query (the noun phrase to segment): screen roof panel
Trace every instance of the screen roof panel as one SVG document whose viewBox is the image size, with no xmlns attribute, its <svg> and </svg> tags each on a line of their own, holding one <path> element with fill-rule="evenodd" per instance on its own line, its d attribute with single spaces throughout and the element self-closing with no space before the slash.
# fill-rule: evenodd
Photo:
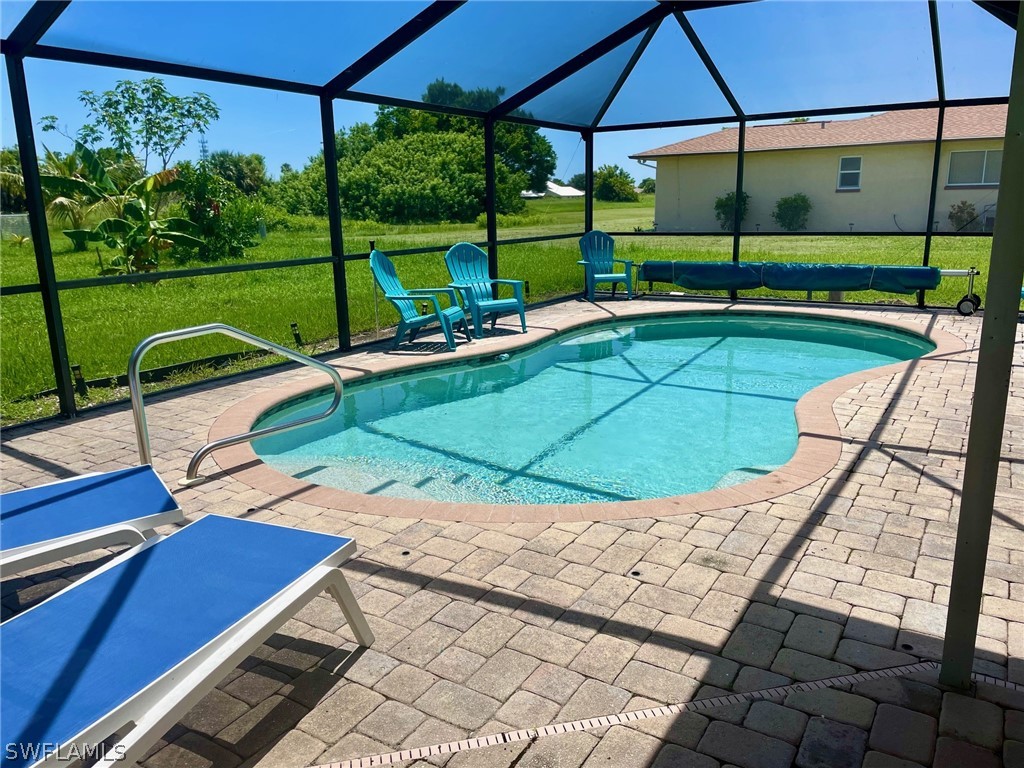
<svg viewBox="0 0 1024 768">
<path fill-rule="evenodd" d="M 937 3 L 945 85 L 947 99 L 1004 96 L 1008 95 L 1015 39 L 1015 31 L 973 2 L 946 2 Z"/>
<path fill-rule="evenodd" d="M 65 10 L 41 40 L 42 44 L 176 63 L 320 85 L 330 80 L 428 5 L 428 0 L 321 2 L 305 0 L 243 3 L 224 0 L 151 0 L 143 2 L 76 0 Z"/>
<path fill-rule="evenodd" d="M 591 125 L 646 33 L 641 33 L 536 97 L 523 106 L 519 113 L 542 120 L 566 123 L 583 127 Z"/>
<path fill-rule="evenodd" d="M 471 0 L 469 2 L 354 86 L 353 91 L 417 101 L 435 99 L 427 90 L 428 86 L 440 80 L 469 92 L 485 92 L 508 98 L 654 7 L 657 3 L 614 0 L 603 2 L 575 2 L 564 0 L 548 2 L 517 2 L 513 0 Z"/>
<path fill-rule="evenodd" d="M 602 120 L 601 125 L 636 124 L 709 117 L 732 116 L 734 112 L 674 17 L 669 17 L 664 20 Z"/>
<path fill-rule="evenodd" d="M 8 37 L 22 19 L 33 4 L 32 0 L 3 0 L 0 4 L 0 31 L 4 38 Z"/>
<path fill-rule="evenodd" d="M 814 3 L 764 0 L 756 3 L 700 10 L 686 14 L 744 111 L 751 114 L 929 100 L 937 97 L 933 50 L 926 2 L 852 2 L 841 0 Z"/>
</svg>

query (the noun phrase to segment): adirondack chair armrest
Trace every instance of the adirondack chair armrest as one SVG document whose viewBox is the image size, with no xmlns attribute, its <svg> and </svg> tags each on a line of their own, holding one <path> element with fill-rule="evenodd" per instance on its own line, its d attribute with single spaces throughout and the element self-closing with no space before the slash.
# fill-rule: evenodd
<svg viewBox="0 0 1024 768">
<path fill-rule="evenodd" d="M 433 312 L 440 317 L 441 311 L 440 303 L 435 295 L 428 293 L 417 294 L 412 292 L 404 294 L 397 295 L 385 294 L 385 299 L 392 300 L 429 300 L 433 306 Z"/>
<path fill-rule="evenodd" d="M 513 279 L 494 279 L 491 283 L 501 285 L 508 285 L 512 287 L 514 296 L 518 301 L 522 302 L 523 298 L 524 281 Z"/>
<path fill-rule="evenodd" d="M 410 291 L 409 294 L 418 298 L 423 298 L 428 297 L 433 294 L 447 296 L 451 302 L 451 306 L 461 306 L 458 300 L 458 291 L 451 287 L 443 288 L 417 288 Z"/>
<path fill-rule="evenodd" d="M 613 262 L 621 263 L 627 266 L 627 268 L 632 268 L 633 264 L 632 260 L 616 259 L 613 259 Z"/>
</svg>

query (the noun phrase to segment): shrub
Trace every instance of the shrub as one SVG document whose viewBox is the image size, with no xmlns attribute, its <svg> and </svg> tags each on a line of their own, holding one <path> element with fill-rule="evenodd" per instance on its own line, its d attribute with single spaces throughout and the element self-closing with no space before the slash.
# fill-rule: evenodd
<svg viewBox="0 0 1024 768">
<path fill-rule="evenodd" d="M 353 218 L 378 220 L 397 224 L 431 222 L 472 222 L 485 207 L 484 144 L 483 137 L 467 133 L 446 132 L 442 133 L 417 133 L 379 143 L 365 154 L 358 164 L 349 169 L 340 179 L 341 195 L 346 214 Z M 525 173 L 512 171 L 499 159 L 496 164 L 497 209 L 503 214 L 523 211 L 525 204 L 519 197 L 519 191 L 527 187 L 528 179 Z"/>
<path fill-rule="evenodd" d="M 640 199 L 634 187 L 634 179 L 623 169 L 616 165 L 604 165 L 594 172 L 594 197 L 598 200 L 612 202 L 634 202 Z"/>
<path fill-rule="evenodd" d="M 640 181 L 639 185 L 640 192 L 646 194 L 654 194 L 656 190 L 656 182 L 654 178 L 649 177 Z"/>
<path fill-rule="evenodd" d="M 735 191 L 726 194 L 716 199 L 714 204 L 715 216 L 720 225 L 721 229 L 725 231 L 731 231 L 734 225 L 736 198 Z M 750 195 L 743 191 L 740 201 L 740 223 L 745 219 L 749 205 Z"/>
<path fill-rule="evenodd" d="M 243 258 L 245 249 L 255 245 L 260 221 L 264 214 L 264 204 L 260 201 L 242 196 L 233 184 L 213 173 L 206 162 L 195 165 L 184 163 L 179 167 L 179 178 L 181 182 L 181 197 L 180 206 L 184 215 L 195 227 L 202 244 L 196 247 L 176 246 L 171 255 L 180 261 L 196 258 L 202 261 Z"/>
<path fill-rule="evenodd" d="M 964 200 L 952 205 L 948 217 L 955 231 L 977 231 L 980 227 L 981 223 L 976 209 L 974 205 L 968 201 Z"/>
<path fill-rule="evenodd" d="M 497 224 L 498 228 L 507 228 L 533 226 L 544 223 L 545 217 L 534 214 L 503 214 L 499 213 L 497 216 Z M 476 227 L 480 229 L 486 229 L 487 223 L 486 213 L 480 213 L 475 220 Z"/>
<path fill-rule="evenodd" d="M 263 219 L 268 232 L 284 231 L 289 232 L 312 232 L 326 230 L 328 225 L 325 217 L 302 215 L 293 215 L 278 207 L 264 202 L 263 207 Z"/>
<path fill-rule="evenodd" d="M 770 217 L 784 230 L 791 231 L 806 230 L 809 214 L 813 207 L 809 198 L 804 193 L 798 193 L 780 198 L 776 203 L 775 208 Z"/>
</svg>

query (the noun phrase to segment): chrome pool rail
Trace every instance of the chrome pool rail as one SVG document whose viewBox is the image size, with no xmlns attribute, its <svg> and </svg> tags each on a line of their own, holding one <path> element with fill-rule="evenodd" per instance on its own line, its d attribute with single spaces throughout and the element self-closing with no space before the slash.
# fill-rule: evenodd
<svg viewBox="0 0 1024 768">
<path fill-rule="evenodd" d="M 182 486 L 196 485 L 206 480 L 198 475 L 198 467 L 211 453 L 222 448 L 290 430 L 325 419 L 332 415 L 340 405 L 343 394 L 343 382 L 337 371 L 329 365 L 285 347 L 224 324 L 215 323 L 153 334 L 138 344 L 131 354 L 128 367 L 128 381 L 141 464 L 152 464 L 152 454 L 140 380 L 140 370 L 142 359 L 152 347 L 173 341 L 207 335 L 221 334 L 252 345 L 302 364 L 322 371 L 331 377 L 334 395 L 329 407 L 322 413 L 216 440 L 205 445 L 192 456 L 188 465 L 185 478 L 179 482 Z"/>
</svg>

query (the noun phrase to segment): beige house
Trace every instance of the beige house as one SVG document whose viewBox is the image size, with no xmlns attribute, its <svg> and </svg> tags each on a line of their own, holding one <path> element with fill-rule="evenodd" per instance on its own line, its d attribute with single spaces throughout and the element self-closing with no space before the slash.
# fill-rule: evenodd
<svg viewBox="0 0 1024 768">
<path fill-rule="evenodd" d="M 926 227 L 938 110 L 916 110 L 884 113 L 858 119 L 747 126 L 743 188 L 751 196 L 742 231 L 781 231 L 771 216 L 778 198 L 803 192 L 812 202 L 807 231 L 924 231 Z M 738 128 L 727 129 L 637 154 L 631 158 L 657 164 L 655 216 L 657 231 L 721 231 L 714 214 L 715 199 L 735 189 Z M 994 220 L 1006 116 L 1006 105 L 949 108 L 945 116 L 934 223 L 937 233 L 956 230 L 949 218 L 951 206 L 966 199 L 978 213 L 977 226 L 990 231 Z"/>
</svg>

